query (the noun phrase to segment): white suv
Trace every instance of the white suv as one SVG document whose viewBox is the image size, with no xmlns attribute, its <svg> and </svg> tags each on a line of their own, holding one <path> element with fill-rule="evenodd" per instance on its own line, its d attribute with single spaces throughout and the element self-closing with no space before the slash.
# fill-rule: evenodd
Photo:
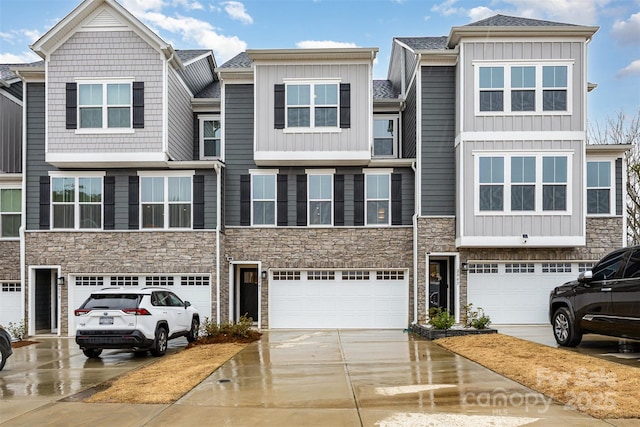
<svg viewBox="0 0 640 427">
<path fill-rule="evenodd" d="M 148 350 L 155 356 L 165 355 L 168 340 L 185 335 L 189 343 L 197 340 L 200 321 L 198 311 L 187 301 L 183 301 L 169 289 L 158 287 L 138 289 L 108 288 L 93 293 L 75 312 L 76 320 L 76 342 L 88 358 L 98 358 L 103 349 L 131 349 L 137 352 L 144 352 Z"/>
</svg>

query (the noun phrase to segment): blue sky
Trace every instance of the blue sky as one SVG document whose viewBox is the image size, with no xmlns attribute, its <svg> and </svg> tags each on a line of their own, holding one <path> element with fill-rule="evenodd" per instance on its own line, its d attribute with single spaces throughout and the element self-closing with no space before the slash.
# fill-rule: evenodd
<svg viewBox="0 0 640 427">
<path fill-rule="evenodd" d="M 376 47 L 380 49 L 374 70 L 374 79 L 386 79 L 392 37 L 431 36 L 448 35 L 451 27 L 464 25 L 498 13 L 568 23 L 600 26 L 589 47 L 588 80 L 599 85 L 589 96 L 589 120 L 600 122 L 621 112 L 632 115 L 640 108 L 640 0 L 438 0 L 434 1 L 404 0 L 247 0 L 243 1 L 215 0 L 117 0 L 176 49 L 208 48 L 213 50 L 219 65 L 245 49 L 341 46 Z M 0 0 L 0 63 L 18 63 L 39 60 L 27 47 L 80 4 L 81 0 Z"/>
</svg>

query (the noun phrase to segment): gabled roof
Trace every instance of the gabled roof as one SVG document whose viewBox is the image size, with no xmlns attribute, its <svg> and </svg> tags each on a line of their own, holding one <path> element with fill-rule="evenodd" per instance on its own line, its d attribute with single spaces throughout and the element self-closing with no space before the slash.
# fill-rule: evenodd
<svg viewBox="0 0 640 427">
<path fill-rule="evenodd" d="M 578 26 L 574 24 L 568 24 L 549 21 L 526 18 L 509 16 L 498 14 L 497 15 L 478 21 L 465 25 L 466 27 L 473 26 L 512 27 L 525 27 L 548 26 Z"/>
<path fill-rule="evenodd" d="M 194 98 L 199 99 L 219 99 L 221 96 L 221 90 L 220 81 L 215 81 L 208 85 L 198 93 L 194 95 Z"/>
<path fill-rule="evenodd" d="M 391 81 L 387 80 L 373 80 L 373 97 L 374 101 L 381 99 L 396 99 L 400 96 L 400 92 L 392 85 Z"/>
<path fill-rule="evenodd" d="M 219 67 L 221 69 L 232 69 L 251 68 L 252 64 L 252 60 L 251 60 L 246 52 L 242 52 L 237 55 L 226 62 Z"/>
<path fill-rule="evenodd" d="M 176 49 L 175 51 L 178 56 L 184 65 L 186 66 L 192 62 L 203 58 L 210 55 L 214 60 L 214 66 L 215 64 L 215 59 L 212 50 L 208 49 L 192 49 L 184 50 Z"/>
<path fill-rule="evenodd" d="M 447 49 L 447 36 L 442 36 L 438 37 L 399 37 L 393 38 L 396 40 L 404 44 L 414 51 L 429 50 L 443 50 Z"/>
</svg>

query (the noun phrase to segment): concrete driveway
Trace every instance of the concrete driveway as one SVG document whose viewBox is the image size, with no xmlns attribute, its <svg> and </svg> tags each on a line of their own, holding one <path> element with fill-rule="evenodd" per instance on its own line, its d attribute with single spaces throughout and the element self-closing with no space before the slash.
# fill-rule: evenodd
<svg viewBox="0 0 640 427">
<path fill-rule="evenodd" d="M 397 330 L 328 330 L 324 331 L 266 331 L 261 341 L 251 344 L 176 403 L 169 405 L 83 404 L 77 392 L 154 360 L 121 353 L 108 353 L 98 365 L 88 363 L 70 339 L 60 339 L 28 349 L 18 349 L 8 364 L 9 369 L 0 373 L 1 405 L 1 420 L 5 426 L 27 425 L 128 426 L 200 425 L 225 426 L 512 426 L 527 425 L 556 426 L 594 426 L 614 424 L 594 419 L 551 401 L 546 397 L 428 342 Z"/>
</svg>

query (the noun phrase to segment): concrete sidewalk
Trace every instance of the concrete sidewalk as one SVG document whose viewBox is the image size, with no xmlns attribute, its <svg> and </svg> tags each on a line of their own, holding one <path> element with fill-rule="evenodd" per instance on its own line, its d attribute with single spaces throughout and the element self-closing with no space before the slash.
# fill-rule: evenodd
<svg viewBox="0 0 640 427">
<path fill-rule="evenodd" d="M 230 360 L 175 404 L 166 405 L 88 404 L 82 402 L 51 400 L 43 404 L 33 403 L 31 409 L 23 399 L 7 395 L 4 386 L 1 407 L 3 426 L 43 425 L 54 426 L 143 426 L 187 425 L 236 426 L 509 426 L 529 425 L 552 426 L 583 426 L 630 425 L 623 422 L 604 422 L 566 408 L 550 399 L 422 339 L 417 339 L 399 330 L 328 330 L 324 331 L 266 331 L 259 342 L 253 343 Z M 24 376 L 24 387 L 38 388 L 38 384 L 29 384 L 29 376 Z M 0 375 L 0 384 L 4 383 L 4 370 Z M 63 362 L 59 369 L 69 368 Z"/>
</svg>

